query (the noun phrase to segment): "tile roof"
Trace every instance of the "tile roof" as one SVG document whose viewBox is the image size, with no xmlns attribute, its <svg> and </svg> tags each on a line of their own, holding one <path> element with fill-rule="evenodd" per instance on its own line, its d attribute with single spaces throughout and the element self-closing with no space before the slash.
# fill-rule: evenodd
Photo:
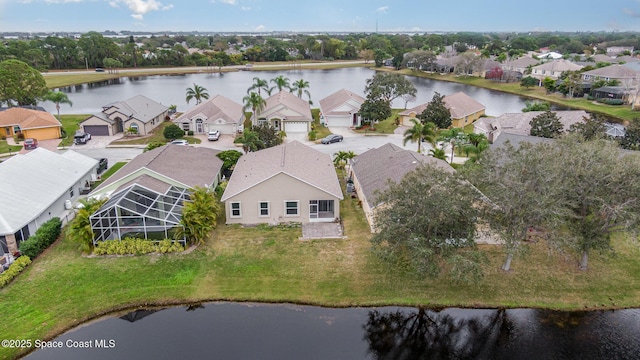
<svg viewBox="0 0 640 360">
<path fill-rule="evenodd" d="M 422 113 L 426 108 L 429 103 L 423 103 L 425 104 L 421 104 L 409 109 L 407 109 L 399 113 L 399 115 L 403 116 L 407 116 L 411 114 L 411 113 L 415 113 L 417 115 Z"/>
<path fill-rule="evenodd" d="M 457 119 L 463 118 L 466 116 L 476 113 L 480 111 L 485 110 L 485 106 L 481 104 L 461 91 L 454 94 L 448 95 L 443 98 L 445 105 L 449 110 L 452 118 Z"/>
<path fill-rule="evenodd" d="M 143 169 L 146 169 L 183 184 L 189 187 L 200 186 L 209 186 L 213 184 L 222 167 L 223 163 L 216 155 L 220 151 L 207 148 L 176 145 L 169 144 L 138 155 L 128 163 L 106 180 L 91 193 L 98 194 L 107 187 L 130 175 Z"/>
<path fill-rule="evenodd" d="M 540 60 L 532 58 L 533 57 L 520 57 L 520 58 L 513 60 L 505 62 L 501 65 L 504 67 L 517 68 L 526 68 L 531 65 L 532 66 L 534 66 L 540 63 Z"/>
<path fill-rule="evenodd" d="M 278 117 L 284 120 L 303 120 L 312 121 L 312 117 L 309 103 L 305 100 L 301 99 L 287 91 L 282 91 L 266 99 L 266 104 L 261 114 L 270 117 L 268 118 Z M 291 114 L 291 110 L 294 114 Z"/>
<path fill-rule="evenodd" d="M 37 148 L 25 154 L 19 154 L 0 163 L 0 234 L 12 234 L 32 221 L 53 204 L 62 196 L 68 194 L 69 189 L 97 167 L 98 161 L 70 150 L 62 154 L 50 151 L 43 148 Z"/>
<path fill-rule="evenodd" d="M 0 126 L 7 126 L 20 125 L 21 129 L 29 129 L 53 127 L 59 127 L 62 125 L 50 112 L 28 109 L 17 107 L 13 107 L 0 112 Z"/>
<path fill-rule="evenodd" d="M 352 112 L 356 112 L 359 111 L 360 107 L 365 101 L 363 97 L 350 91 L 345 89 L 341 89 L 330 95 L 320 100 L 320 107 L 322 114 L 327 115 L 333 115 L 349 113 L 349 111 L 338 111 L 336 110 L 346 104 L 349 100 L 353 100 L 358 105 L 357 109 L 347 103 L 347 106 L 350 107 Z"/>
<path fill-rule="evenodd" d="M 214 121 L 222 118 L 226 123 L 230 123 L 234 124 L 237 123 L 244 118 L 243 106 L 222 95 L 219 94 L 214 97 L 200 104 L 185 112 L 173 122 L 180 122 L 185 119 L 190 119 L 199 114 L 206 116 L 208 121 Z"/>
<path fill-rule="evenodd" d="M 297 179 L 340 199 L 344 198 L 331 157 L 297 141 L 293 141 L 285 144 L 246 154 L 240 158 L 228 183 L 221 200 L 224 201 L 278 174 L 283 173 Z"/>
<path fill-rule="evenodd" d="M 388 143 L 377 148 L 369 150 L 357 156 L 351 160 L 351 168 L 360 184 L 362 190 L 366 201 L 370 208 L 380 205 L 376 202 L 377 191 L 384 191 L 387 187 L 389 180 L 398 183 L 408 172 L 415 170 L 420 164 L 430 164 L 445 171 L 453 173 L 454 169 L 444 161 L 427 155 L 404 149 L 390 143 Z"/>
</svg>

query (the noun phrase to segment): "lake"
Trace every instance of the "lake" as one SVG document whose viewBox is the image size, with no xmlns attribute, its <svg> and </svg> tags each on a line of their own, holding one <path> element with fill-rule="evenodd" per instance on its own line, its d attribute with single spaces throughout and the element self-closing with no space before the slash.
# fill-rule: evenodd
<svg viewBox="0 0 640 360">
<path fill-rule="evenodd" d="M 178 111 L 184 111 L 196 105 L 194 100 L 187 104 L 185 98 L 186 89 L 196 84 L 205 87 L 211 97 L 221 94 L 241 104 L 242 99 L 253 82 L 254 77 L 270 80 L 282 74 L 293 82 L 302 78 L 310 83 L 310 91 L 313 103 L 312 107 L 319 107 L 319 100 L 343 88 L 350 90 L 363 96 L 367 79 L 373 77 L 375 71 L 368 68 L 341 68 L 343 69 L 319 70 L 244 71 L 208 74 L 164 75 L 136 77 L 127 77 L 96 83 L 67 87 L 60 89 L 68 94 L 73 106 L 61 103 L 61 114 L 92 114 L 100 111 L 102 106 L 114 102 L 125 100 L 137 95 L 144 95 L 167 106 L 176 104 Z M 525 106 L 525 98 L 515 95 L 467 85 L 408 76 L 418 89 L 416 101 L 408 103 L 409 108 L 430 101 L 435 92 L 446 95 L 462 91 L 485 106 L 487 115 L 496 116 L 509 112 L 520 112 Z M 52 113 L 56 113 L 55 104 L 48 102 L 39 104 Z M 404 101 L 396 100 L 393 104 L 393 108 L 404 108 Z"/>
<path fill-rule="evenodd" d="M 199 306 L 170 308 L 162 310 L 141 310 L 101 320 L 82 326 L 55 339 L 63 348 L 42 349 L 31 354 L 28 359 L 209 359 L 497 359 L 637 359 L 640 353 L 640 309 L 582 312 L 561 312 L 531 309 L 512 309 L 508 310 L 451 308 L 440 311 L 401 307 L 335 309 L 286 304 L 224 303 L 208 303 Z"/>
</svg>

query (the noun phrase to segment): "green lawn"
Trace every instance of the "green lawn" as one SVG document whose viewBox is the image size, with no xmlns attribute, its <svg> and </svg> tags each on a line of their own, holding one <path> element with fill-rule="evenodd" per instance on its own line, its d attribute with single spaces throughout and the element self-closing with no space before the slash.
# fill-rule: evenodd
<svg viewBox="0 0 640 360">
<path fill-rule="evenodd" d="M 113 142 L 114 145 L 146 145 L 153 142 L 158 142 L 165 143 L 169 141 L 164 137 L 163 132 L 165 127 L 170 125 L 174 123 L 169 121 L 165 121 L 158 126 L 154 129 L 152 131 L 150 135 L 137 137 L 137 136 L 125 138 L 120 139 Z M 197 144 L 202 143 L 200 139 L 190 136 L 185 136 L 181 139 L 186 139 L 189 143 L 193 144 Z"/>
<path fill-rule="evenodd" d="M 92 184 L 92 190 L 98 187 L 101 183 L 107 179 L 126 164 L 126 162 L 118 162 L 116 163 L 111 165 L 105 172 L 100 175 L 100 181 L 97 181 Z"/>
<path fill-rule="evenodd" d="M 22 148 L 22 146 L 20 145 L 9 145 L 6 140 L 0 140 L 0 154 L 4 154 L 15 153 L 19 152 Z"/>
<path fill-rule="evenodd" d="M 311 109 L 311 111 L 313 120 L 313 126 L 314 130 L 316 133 L 316 140 L 319 141 L 328 135 L 332 134 L 330 130 L 325 126 L 320 123 L 319 115 L 320 113 L 320 109 L 318 108 Z"/>
<path fill-rule="evenodd" d="M 365 126 L 359 130 L 354 130 L 355 132 L 365 134 L 393 134 L 395 129 L 397 128 L 396 122 L 398 118 L 398 114 L 405 109 L 392 109 L 392 114 L 386 119 L 375 124 L 375 131 L 371 131 L 370 126 Z"/>
<path fill-rule="evenodd" d="M 440 307 L 450 306 L 473 307 L 539 307 L 559 309 L 598 309 L 639 306 L 640 302 L 640 248 L 617 237 L 614 242 L 617 252 L 616 258 L 606 258 L 595 253 L 591 255 L 589 272 L 578 272 L 576 258 L 551 254 L 543 241 L 532 244 L 527 257 L 515 257 L 510 274 L 499 270 L 504 257 L 498 246 L 480 245 L 490 260 L 485 267 L 485 279 L 479 283 L 463 285 L 452 284 L 447 277 L 435 279 L 416 276 L 383 262 L 371 254 L 368 227 L 357 199 L 348 198 L 341 202 L 341 215 L 348 239 L 339 240 L 299 241 L 300 229 L 226 226 L 222 220 L 205 244 L 191 252 L 182 254 L 91 258 L 81 256 L 76 245 L 63 238 L 37 259 L 11 284 L 0 291 L 0 316 L 3 320 L 0 339 L 48 339 L 83 322 L 114 310 L 128 309 L 137 306 L 160 305 L 219 300 L 305 303 L 329 306 L 369 306 L 396 305 Z M 18 354 L 18 349 L 0 349 L 0 358 L 11 358 Z"/>
<path fill-rule="evenodd" d="M 92 115 L 81 114 L 81 115 L 70 114 L 66 115 L 61 115 L 60 119 L 63 129 L 67 136 L 61 140 L 60 146 L 71 146 L 73 143 L 75 131 L 79 129 L 79 123 Z"/>
</svg>

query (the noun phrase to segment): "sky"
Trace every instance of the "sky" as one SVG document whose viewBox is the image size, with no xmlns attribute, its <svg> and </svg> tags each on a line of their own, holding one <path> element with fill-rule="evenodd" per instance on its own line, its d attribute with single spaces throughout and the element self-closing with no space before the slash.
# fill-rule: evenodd
<svg viewBox="0 0 640 360">
<path fill-rule="evenodd" d="M 111 30 L 148 31 L 252 32 L 289 31 L 310 32 L 373 32 L 377 30 L 383 32 L 450 32 L 454 31 L 503 32 L 554 31 L 640 31 L 640 0 L 542 0 L 528 1 L 506 0 L 459 0 L 455 1 L 429 0 L 0 0 L 0 32 L 78 32 Z"/>
</svg>

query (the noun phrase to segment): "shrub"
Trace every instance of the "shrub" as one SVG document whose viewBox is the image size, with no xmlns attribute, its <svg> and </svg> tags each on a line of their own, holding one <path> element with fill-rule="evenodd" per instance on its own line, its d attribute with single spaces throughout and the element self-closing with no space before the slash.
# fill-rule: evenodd
<svg viewBox="0 0 640 360">
<path fill-rule="evenodd" d="M 183 137 L 185 132 L 178 125 L 174 124 L 169 124 L 163 131 L 163 135 L 166 139 L 170 140 L 174 140 Z"/>
<path fill-rule="evenodd" d="M 194 131 L 190 130 L 187 132 L 188 137 L 189 136 L 193 136 L 194 135 Z"/>
<path fill-rule="evenodd" d="M 25 139 L 25 137 L 24 133 L 20 132 L 16 134 L 16 136 L 17 140 L 21 141 Z"/>
<path fill-rule="evenodd" d="M 36 258 L 39 254 L 55 242 L 60 234 L 62 224 L 60 218 L 53 218 L 46 222 L 37 230 L 35 234 L 31 236 L 25 241 L 20 244 L 20 252 L 32 259 Z"/>
<path fill-rule="evenodd" d="M 27 256 L 23 255 L 16 259 L 14 263 L 12 263 L 8 269 L 0 275 L 0 288 L 4 287 L 9 283 L 25 268 L 31 263 L 31 259 Z"/>
<path fill-rule="evenodd" d="M 164 253 L 180 252 L 184 251 L 184 246 L 178 242 L 166 239 L 156 242 L 146 239 L 126 238 L 119 241 L 117 240 L 103 241 L 97 244 L 94 250 L 94 255 L 128 255 L 140 255 L 152 253 Z"/>
<path fill-rule="evenodd" d="M 315 141 L 317 137 L 317 134 L 315 130 L 313 130 L 308 133 L 309 142 L 310 141 Z"/>
<path fill-rule="evenodd" d="M 154 149 L 165 145 L 165 143 L 159 142 L 152 142 L 147 145 L 147 146 L 144 150 L 144 152 L 146 152 Z"/>
</svg>

